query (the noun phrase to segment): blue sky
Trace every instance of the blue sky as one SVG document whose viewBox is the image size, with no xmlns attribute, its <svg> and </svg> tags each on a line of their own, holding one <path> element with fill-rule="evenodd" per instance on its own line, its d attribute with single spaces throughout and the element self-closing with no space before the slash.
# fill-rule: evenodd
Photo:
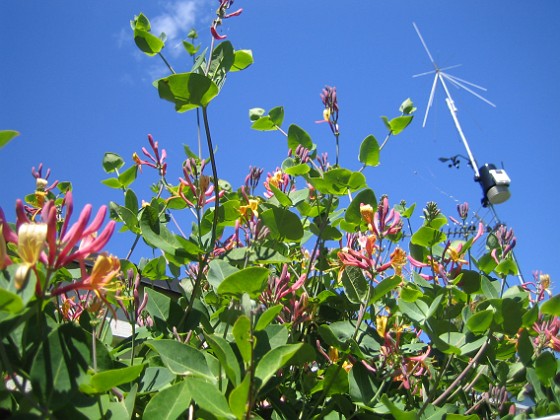
<svg viewBox="0 0 560 420">
<path fill-rule="evenodd" d="M 272 172 L 286 156 L 285 139 L 278 133 L 251 132 L 247 115 L 250 108 L 285 106 L 285 127 L 294 122 L 308 131 L 321 150 L 334 154 L 334 144 L 327 126 L 313 123 L 321 117 L 320 90 L 326 85 L 335 85 L 339 96 L 341 136 L 341 165 L 358 170 L 357 153 L 361 141 L 370 133 L 382 140 L 385 134 L 380 115 L 397 116 L 400 103 L 410 96 L 418 108 L 416 119 L 408 130 L 393 139 L 382 153 L 382 165 L 365 171 L 370 185 L 379 195 L 387 193 L 394 204 L 404 199 L 421 207 L 429 200 L 437 201 L 446 214 L 455 215 L 456 203 L 467 201 L 478 215 L 489 220 L 489 211 L 480 206 L 481 191 L 468 167 L 449 169 L 437 159 L 464 152 L 439 89 L 426 128 L 421 127 L 432 81 L 430 76 L 412 79 L 411 75 L 431 70 L 431 65 L 411 24 L 416 21 L 435 59 L 441 67 L 462 64 L 449 73 L 489 88 L 483 95 L 498 106 L 494 109 L 466 92 L 452 88 L 460 120 L 478 163 L 503 164 L 512 180 L 512 199 L 496 208 L 501 219 L 514 229 L 518 240 L 516 254 L 523 272 L 529 279 L 534 269 L 550 273 L 554 281 L 560 278 L 558 240 L 560 232 L 555 216 L 560 204 L 557 169 L 559 121 L 556 102 L 560 96 L 559 3 L 553 0 L 537 2 L 485 1 L 347 1 L 282 0 L 252 1 L 237 0 L 234 5 L 245 8 L 242 16 L 226 21 L 222 29 L 236 48 L 253 49 L 255 63 L 249 70 L 231 75 L 224 90 L 209 109 L 220 176 L 239 186 L 251 164 Z M 169 154 L 170 180 L 179 177 L 183 143 L 196 147 L 195 113 L 176 114 L 171 104 L 160 100 L 150 82 L 166 73 L 159 59 L 142 56 L 132 41 L 129 20 L 141 11 L 170 36 L 164 53 L 178 71 L 188 71 L 190 58 L 176 46 L 194 26 L 200 33 L 200 43 L 209 43 L 209 26 L 218 2 L 214 0 L 158 1 L 154 0 L 82 1 L 61 0 L 54 2 L 0 2 L 0 129 L 18 129 L 22 135 L 0 151 L 0 175 L 3 179 L 0 205 L 11 215 L 15 199 L 34 190 L 30 169 L 42 162 L 53 170 L 52 179 L 72 180 L 77 203 L 100 205 L 112 200 L 121 201 L 120 194 L 99 184 L 105 176 L 100 163 L 106 150 L 121 154 L 130 163 L 131 154 L 147 144 L 146 135 L 151 132 Z M 154 179 L 148 170 L 139 182 L 141 198 L 149 199 L 146 185 Z M 111 243 L 113 252 L 125 254 L 129 241 L 125 238 Z"/>
</svg>

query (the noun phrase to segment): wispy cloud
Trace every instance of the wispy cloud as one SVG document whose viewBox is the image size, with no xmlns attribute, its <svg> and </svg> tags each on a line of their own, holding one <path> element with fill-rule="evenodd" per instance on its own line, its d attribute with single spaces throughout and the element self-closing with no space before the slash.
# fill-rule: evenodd
<svg viewBox="0 0 560 420">
<path fill-rule="evenodd" d="M 179 53 L 182 49 L 181 44 L 181 40 L 185 39 L 189 31 L 194 27 L 202 0 L 179 0 L 165 4 L 165 12 L 152 18 L 151 20 L 152 32 L 158 36 L 162 31 L 167 35 L 166 50 L 173 54 Z"/>
</svg>

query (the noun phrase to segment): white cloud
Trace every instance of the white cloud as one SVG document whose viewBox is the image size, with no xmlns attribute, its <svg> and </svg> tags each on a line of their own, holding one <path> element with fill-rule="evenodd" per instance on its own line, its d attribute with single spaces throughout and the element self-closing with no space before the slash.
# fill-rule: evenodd
<svg viewBox="0 0 560 420">
<path fill-rule="evenodd" d="M 166 44 L 167 50 L 173 54 L 182 51 L 181 42 L 186 36 L 190 30 L 194 28 L 199 7 L 201 0 L 179 0 L 165 5 L 165 12 L 150 19 L 152 28 L 152 33 L 158 35 L 162 32 L 166 33 L 167 39 Z"/>
</svg>

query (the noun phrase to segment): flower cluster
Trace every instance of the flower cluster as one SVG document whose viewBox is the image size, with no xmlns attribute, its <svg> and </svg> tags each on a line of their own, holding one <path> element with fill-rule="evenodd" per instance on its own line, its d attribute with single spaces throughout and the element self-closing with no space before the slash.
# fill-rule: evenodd
<svg viewBox="0 0 560 420">
<path fill-rule="evenodd" d="M 217 17 L 213 21 L 210 29 L 212 35 L 214 39 L 218 40 L 222 40 L 226 38 L 226 35 L 220 35 L 216 28 L 222 24 L 223 19 L 227 19 L 233 17 L 238 16 L 242 13 L 243 9 L 241 8 L 231 13 L 227 13 L 227 11 L 231 6 L 234 2 L 234 0 L 218 0 L 220 4 L 216 12 Z"/>
</svg>

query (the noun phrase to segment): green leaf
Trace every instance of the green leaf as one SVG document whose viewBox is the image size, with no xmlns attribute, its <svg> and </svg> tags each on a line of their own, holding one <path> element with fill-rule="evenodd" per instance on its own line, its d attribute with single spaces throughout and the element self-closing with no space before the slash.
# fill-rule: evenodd
<svg viewBox="0 0 560 420">
<path fill-rule="evenodd" d="M 302 145 L 304 147 L 309 150 L 313 150 L 313 143 L 309 134 L 297 125 L 291 124 L 288 130 L 288 138 L 287 138 L 289 150 L 290 148 L 294 153 L 298 145 Z"/>
<path fill-rule="evenodd" d="M 122 189 L 123 186 L 122 185 L 117 178 L 109 178 L 101 181 L 102 184 L 111 188 L 118 189 Z"/>
<path fill-rule="evenodd" d="M 224 279 L 233 274 L 239 271 L 239 269 L 231 265 L 224 260 L 214 259 L 209 264 L 208 281 L 213 288 L 217 289 Z"/>
<path fill-rule="evenodd" d="M 232 390 L 229 397 L 229 405 L 232 411 L 238 419 L 242 419 L 244 415 L 247 411 L 248 407 L 247 403 L 251 386 L 251 375 L 247 374 L 241 383 Z"/>
<path fill-rule="evenodd" d="M 264 116 L 265 112 L 265 109 L 256 107 L 254 108 L 249 109 L 249 118 L 252 122 L 256 121 Z"/>
<path fill-rule="evenodd" d="M 472 315 L 468 320 L 466 325 L 469 330 L 474 333 L 481 334 L 486 333 L 492 324 L 494 311 L 490 309 L 486 309 L 478 312 Z"/>
<path fill-rule="evenodd" d="M 549 351 L 544 351 L 539 355 L 535 361 L 535 370 L 540 380 L 544 386 L 550 386 L 550 380 L 556 376 L 557 368 L 557 362 L 555 357 L 553 353 Z"/>
<path fill-rule="evenodd" d="M 315 352 L 310 345 L 302 343 L 296 344 L 287 344 L 274 348 L 265 354 L 259 362 L 255 370 L 255 378 L 260 380 L 259 389 L 262 389 L 266 384 L 278 371 L 286 366 L 296 363 L 300 363 L 315 360 Z"/>
<path fill-rule="evenodd" d="M 180 375 L 193 375 L 205 378 L 213 382 L 217 382 L 209 369 L 205 358 L 203 352 L 188 345 L 179 342 L 175 340 L 164 339 L 162 340 L 152 340 L 146 341 L 146 345 L 159 354 L 164 365 L 173 373 Z"/>
<path fill-rule="evenodd" d="M 170 383 L 176 379 L 176 375 L 172 373 L 165 367 L 156 366 L 158 367 L 147 367 L 144 372 L 139 381 L 139 393 L 147 393 L 159 391 L 167 387 Z"/>
<path fill-rule="evenodd" d="M 96 393 L 103 393 L 108 391 L 123 384 L 130 383 L 140 376 L 144 368 L 144 365 L 140 365 L 130 366 L 128 367 L 103 371 L 93 375 L 90 380 L 89 385 Z"/>
<path fill-rule="evenodd" d="M 389 121 L 390 130 L 392 135 L 397 135 L 403 131 L 411 122 L 413 118 L 414 117 L 410 115 L 406 115 L 404 116 L 396 117 Z"/>
<path fill-rule="evenodd" d="M 405 411 L 398 407 L 395 402 L 391 401 L 387 395 L 383 394 L 381 398 L 381 402 L 386 406 L 394 417 L 395 418 L 401 420 L 417 420 L 417 416 L 415 412 L 411 411 Z"/>
<path fill-rule="evenodd" d="M 197 73 L 182 73 L 178 74 L 174 74 L 158 80 L 157 85 L 160 98 L 167 100 L 174 103 L 177 112 L 184 112 L 199 107 L 206 107 L 214 97 L 218 95 L 219 91 L 218 87 L 212 80 L 205 76 Z"/>
<path fill-rule="evenodd" d="M 124 161 L 121 156 L 115 153 L 107 152 L 104 156 L 102 164 L 103 165 L 103 169 L 108 173 L 112 172 L 117 169 L 119 169 L 124 165 Z"/>
<path fill-rule="evenodd" d="M 431 247 L 446 240 L 446 235 L 442 232 L 433 228 L 425 226 L 423 226 L 413 234 L 411 238 L 411 243 L 413 244 L 430 248 Z"/>
<path fill-rule="evenodd" d="M 0 130 L 0 148 L 2 148 L 7 144 L 14 138 L 20 135 L 21 134 L 17 131 L 13 130 Z"/>
<path fill-rule="evenodd" d="M 289 210 L 277 207 L 272 207 L 262 213 L 261 217 L 264 224 L 271 230 L 271 235 L 275 238 L 284 238 L 290 241 L 297 241 L 301 239 L 304 233 L 303 226 L 298 216 Z"/>
<path fill-rule="evenodd" d="M 233 385 L 233 386 L 237 386 L 241 379 L 241 373 L 239 363 L 229 342 L 220 336 L 214 334 L 210 335 L 205 334 L 206 340 L 217 359 L 219 360 L 226 374 Z"/>
<path fill-rule="evenodd" d="M 139 29 L 134 29 L 134 41 L 138 48 L 143 52 L 149 56 L 153 56 L 159 53 L 163 49 L 164 45 L 163 40 L 149 32 L 145 30 Z"/>
<path fill-rule="evenodd" d="M 0 312 L 7 312 L 11 314 L 16 314 L 20 312 L 24 309 L 24 304 L 22 298 L 16 294 L 0 287 Z"/>
<path fill-rule="evenodd" d="M 138 174 L 138 166 L 134 165 L 136 166 L 132 166 L 125 171 L 119 175 L 119 181 L 122 186 L 126 188 L 127 187 L 134 182 L 135 179 Z"/>
<path fill-rule="evenodd" d="M 166 280 L 169 278 L 167 274 L 167 262 L 164 256 L 160 256 L 160 257 L 149 260 L 147 264 L 143 267 L 141 271 L 143 278 L 156 281 L 161 280 Z"/>
<path fill-rule="evenodd" d="M 226 75 L 229 71 L 234 61 L 234 52 L 232 44 L 228 41 L 224 41 L 217 45 L 212 52 L 212 57 L 209 68 L 206 75 L 221 89 L 221 88 L 225 82 Z"/>
<path fill-rule="evenodd" d="M 139 205 L 137 197 L 133 190 L 129 189 L 128 189 L 125 194 L 125 207 L 136 217 L 138 213 Z"/>
<path fill-rule="evenodd" d="M 361 191 L 356 195 L 348 207 L 345 216 L 345 220 L 350 223 L 358 225 L 362 222 L 362 217 L 360 211 L 360 204 L 367 204 L 371 205 L 373 209 L 377 208 L 377 202 L 376 197 L 374 191 L 368 188 Z"/>
<path fill-rule="evenodd" d="M 560 295 L 556 295 L 550 298 L 541 305 L 541 313 L 556 316 L 560 316 Z"/>
<path fill-rule="evenodd" d="M 494 271 L 498 274 L 503 276 L 512 275 L 518 275 L 518 270 L 517 265 L 513 260 L 508 258 L 502 261 L 495 267 Z"/>
<path fill-rule="evenodd" d="M 293 176 L 304 175 L 310 172 L 310 168 L 309 165 L 302 163 L 298 163 L 293 157 L 288 157 L 283 161 L 281 166 L 283 171 L 287 174 Z"/>
<path fill-rule="evenodd" d="M 195 46 L 194 44 L 184 40 L 182 42 L 183 46 L 185 49 L 189 54 L 189 55 L 193 56 L 199 51 L 200 47 L 200 44 L 199 46 Z"/>
<path fill-rule="evenodd" d="M 349 190 L 352 192 L 366 187 L 367 185 L 365 177 L 361 172 L 353 172 L 344 168 L 334 168 L 323 174 L 323 177 L 309 177 L 308 181 L 319 191 L 326 194 L 332 194 L 340 196 L 347 194 Z"/>
<path fill-rule="evenodd" d="M 342 271 L 341 280 L 346 293 L 346 296 L 350 302 L 357 304 L 364 304 L 368 297 L 369 285 L 363 274 L 361 269 L 357 267 L 349 266 Z"/>
<path fill-rule="evenodd" d="M 255 298 L 259 296 L 266 286 L 269 274 L 269 270 L 267 268 L 255 266 L 251 266 L 231 274 L 220 283 L 217 289 L 217 293 L 221 295 L 233 295 L 240 298 L 246 292 L 250 297 Z"/>
<path fill-rule="evenodd" d="M 42 404 L 52 410 L 58 409 L 71 403 L 72 397 L 78 390 L 78 380 L 86 374 L 90 361 L 90 346 L 87 342 L 84 331 L 72 324 L 63 324 L 49 334 L 48 338 L 41 343 L 36 354 L 31 367 L 30 375 L 34 393 L 39 397 Z"/>
<path fill-rule="evenodd" d="M 199 407 L 219 419 L 236 419 L 235 415 L 230 410 L 229 406 L 225 397 L 213 383 L 209 383 L 199 378 L 193 377 L 187 377 L 185 380 L 193 400 Z"/>
<path fill-rule="evenodd" d="M 145 408 L 142 418 L 148 420 L 172 420 L 180 418 L 182 414 L 186 411 L 191 403 L 192 397 L 187 382 L 183 381 L 175 384 L 154 394 L 154 395 L 148 403 Z"/>
<path fill-rule="evenodd" d="M 293 205 L 292 201 L 291 200 L 288 196 L 288 195 L 283 192 L 272 184 L 269 184 L 269 187 L 273 193 L 275 198 L 277 199 L 279 204 L 284 207 L 289 207 Z"/>
<path fill-rule="evenodd" d="M 376 139 L 373 135 L 369 135 L 362 141 L 359 152 L 359 161 L 367 166 L 378 166 L 380 162 L 379 160 L 380 156 L 380 152 L 379 145 Z"/>
<path fill-rule="evenodd" d="M 268 114 L 270 118 L 276 126 L 280 127 L 282 125 L 284 118 L 284 109 L 282 106 L 278 106 L 271 109 Z"/>
<path fill-rule="evenodd" d="M 461 276 L 457 284 L 464 292 L 468 294 L 472 294 L 480 292 L 481 288 L 481 277 L 479 273 L 475 271 L 469 270 L 462 270 L 459 276 Z"/>
<path fill-rule="evenodd" d="M 389 277 L 383 280 L 373 288 L 373 292 L 369 303 L 373 304 L 375 303 L 388 293 L 395 289 L 399 284 L 403 281 L 401 277 L 394 275 L 396 276 Z"/>
<path fill-rule="evenodd" d="M 399 299 L 398 304 L 401 313 L 417 323 L 422 324 L 426 321 L 429 316 L 429 308 L 427 304 L 423 301 L 419 299 L 413 302 L 409 302 Z"/>
<path fill-rule="evenodd" d="M 253 338 L 251 334 L 251 322 L 249 318 L 245 315 L 241 315 L 236 321 L 233 327 L 233 331 L 232 332 L 239 351 L 244 361 L 247 365 L 250 364 L 251 360 L 252 347 L 254 342 Z"/>
<path fill-rule="evenodd" d="M 258 319 L 255 329 L 257 331 L 264 330 L 277 316 L 282 310 L 285 306 L 282 304 L 278 304 L 268 308 L 265 312 L 262 313 Z"/>
<path fill-rule="evenodd" d="M 270 131 L 277 130 L 278 128 L 269 116 L 264 116 L 260 118 L 256 120 L 255 120 L 251 126 L 252 129 L 259 131 Z"/>
<path fill-rule="evenodd" d="M 240 71 L 245 69 L 252 65 L 254 61 L 252 51 L 250 50 L 236 50 L 234 54 L 234 60 L 230 70 L 232 72 Z"/>
</svg>

